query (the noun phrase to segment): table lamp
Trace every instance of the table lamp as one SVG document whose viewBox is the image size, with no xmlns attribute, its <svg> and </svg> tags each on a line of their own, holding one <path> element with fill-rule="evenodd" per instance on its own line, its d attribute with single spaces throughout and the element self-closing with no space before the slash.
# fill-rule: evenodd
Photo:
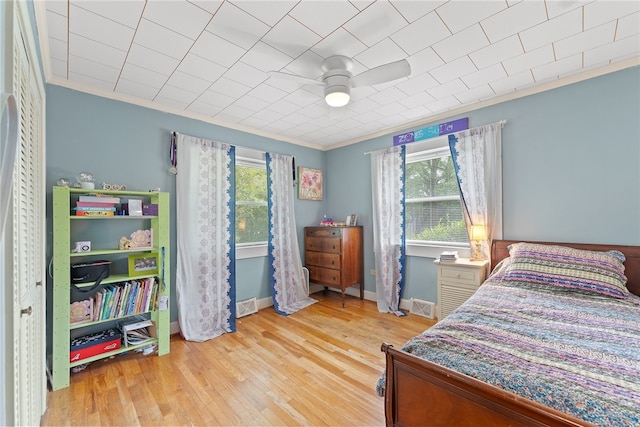
<svg viewBox="0 0 640 427">
<path fill-rule="evenodd" d="M 484 260 L 481 245 L 481 241 L 486 240 L 486 230 L 484 225 L 471 225 L 471 240 L 474 242 L 475 248 L 473 252 L 471 260 L 474 261 L 480 261 Z"/>
</svg>

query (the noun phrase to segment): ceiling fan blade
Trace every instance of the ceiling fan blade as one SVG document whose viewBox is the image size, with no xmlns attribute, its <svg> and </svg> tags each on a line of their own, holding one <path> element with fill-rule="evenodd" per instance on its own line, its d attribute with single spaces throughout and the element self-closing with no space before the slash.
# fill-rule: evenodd
<svg viewBox="0 0 640 427">
<path fill-rule="evenodd" d="M 323 83 L 322 81 L 309 78 L 298 75 L 275 71 L 270 71 L 266 73 L 271 77 L 283 79 L 291 81 L 296 81 L 303 84 L 318 85 L 322 85 Z"/>
<path fill-rule="evenodd" d="M 411 75 L 411 68 L 409 62 L 405 59 L 401 60 L 385 64 L 379 66 L 363 72 L 353 77 L 351 81 L 352 87 L 364 86 L 368 86 L 391 81 Z"/>
</svg>

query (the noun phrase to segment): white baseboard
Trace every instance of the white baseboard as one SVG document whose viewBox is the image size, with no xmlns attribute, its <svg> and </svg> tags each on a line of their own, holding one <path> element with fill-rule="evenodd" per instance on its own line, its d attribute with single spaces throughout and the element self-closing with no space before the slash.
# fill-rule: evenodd
<svg viewBox="0 0 640 427">
<path fill-rule="evenodd" d="M 257 299 L 257 305 L 259 310 L 273 306 L 273 297 L 267 297 L 265 298 Z M 345 290 L 345 294 L 359 298 L 360 292 L 359 287 L 352 287 Z M 364 299 L 375 302 L 377 301 L 376 294 L 377 293 L 365 290 L 364 293 Z M 411 299 L 401 299 L 400 308 L 409 312 L 411 305 Z M 315 284 L 311 284 L 309 290 L 310 294 L 316 293 L 324 290 L 324 286 Z M 175 334 L 180 332 L 179 326 L 177 321 L 170 323 L 170 333 Z M 328 288 L 329 291 L 340 292 L 340 290 L 336 288 Z"/>
</svg>

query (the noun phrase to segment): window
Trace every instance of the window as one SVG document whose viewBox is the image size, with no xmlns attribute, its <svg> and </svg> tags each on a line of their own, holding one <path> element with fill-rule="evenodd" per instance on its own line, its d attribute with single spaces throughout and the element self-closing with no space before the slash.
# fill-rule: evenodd
<svg viewBox="0 0 640 427">
<path fill-rule="evenodd" d="M 469 242 L 453 164 L 446 138 L 438 138 L 438 141 L 431 141 L 427 144 L 418 144 L 407 148 L 405 172 L 405 226 L 408 255 L 437 256 L 445 248 L 457 247 L 463 249 L 469 248 Z M 428 253 L 415 248 L 420 246 L 436 248 Z M 412 245 L 414 250 L 409 250 Z"/>
<path fill-rule="evenodd" d="M 236 222 L 235 226 L 236 240 L 236 250 L 237 258 L 245 258 L 259 256 L 266 256 L 267 252 L 268 230 L 267 179 L 266 164 L 264 160 L 254 158 L 255 156 L 248 157 L 237 155 L 235 169 L 236 191 Z"/>
</svg>

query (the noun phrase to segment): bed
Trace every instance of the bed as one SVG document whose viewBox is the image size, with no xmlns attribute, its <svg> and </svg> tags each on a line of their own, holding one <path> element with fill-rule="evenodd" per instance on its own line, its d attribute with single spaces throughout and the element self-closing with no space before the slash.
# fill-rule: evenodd
<svg viewBox="0 0 640 427">
<path fill-rule="evenodd" d="M 386 368 L 376 386 L 378 395 L 384 396 L 386 424 L 407 426 L 484 425 L 535 426 L 640 425 L 640 296 L 640 246 L 530 242 L 500 240 L 492 242 L 492 274 L 469 300 L 431 328 L 410 340 L 399 350 L 384 342 L 381 349 L 386 355 Z"/>
</svg>

